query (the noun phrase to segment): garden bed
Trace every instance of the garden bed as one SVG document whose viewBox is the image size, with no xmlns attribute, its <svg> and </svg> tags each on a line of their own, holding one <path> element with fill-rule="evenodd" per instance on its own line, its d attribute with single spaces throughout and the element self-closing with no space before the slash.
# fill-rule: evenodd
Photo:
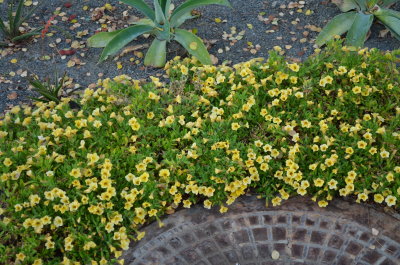
<svg viewBox="0 0 400 265">
<path fill-rule="evenodd" d="M 54 71 L 62 72 L 66 71 L 71 80 L 68 90 L 79 88 L 83 89 L 103 78 L 126 74 L 136 79 L 146 79 L 150 75 L 162 77 L 166 73 L 162 70 L 143 66 L 143 55 L 147 49 L 142 46 L 150 43 L 149 39 L 140 38 L 131 44 L 138 50 L 128 52 L 123 56 L 98 64 L 101 49 L 88 48 L 85 40 L 101 28 L 102 22 L 109 28 L 120 28 L 135 16 L 142 17 L 138 12 L 115 0 L 109 1 L 58 1 L 44 0 L 29 24 L 33 28 L 43 25 L 58 9 L 61 15 L 56 18 L 58 28 L 50 28 L 51 36 L 39 37 L 34 41 L 8 49 L 0 49 L 0 112 L 22 102 L 26 102 L 28 96 L 34 95 L 28 87 L 26 77 L 33 73 L 38 75 L 41 79 L 53 76 Z M 301 1 L 289 1 L 231 0 L 233 9 L 217 6 L 199 9 L 201 17 L 185 23 L 183 27 L 187 29 L 196 29 L 199 36 L 209 44 L 209 51 L 217 58 L 219 63 L 226 62 L 238 63 L 257 57 L 266 57 L 269 50 L 278 45 L 282 47 L 288 57 L 296 61 L 301 60 L 313 53 L 314 40 L 318 30 L 339 12 L 338 8 L 328 1 L 313 0 Z M 366 43 L 367 47 L 377 47 L 383 50 L 399 49 L 400 42 L 388 34 L 383 38 L 379 38 L 380 30 L 385 29 L 376 23 L 372 28 L 372 34 Z M 171 45 L 169 55 L 170 59 L 177 55 L 185 55 L 184 50 L 177 45 Z M 62 57 L 58 52 L 65 49 L 77 52 L 73 55 Z M 104 7 L 108 2 L 113 7 L 105 11 L 105 17 L 101 17 L 102 11 L 94 9 Z M 236 33 L 232 34 L 232 27 L 236 27 Z M 124 10 L 128 10 L 127 17 L 123 15 Z M 118 69 L 117 62 L 120 62 L 122 68 Z M 3 7 L 0 15 L 5 16 Z M 104 23 L 97 18 L 105 18 Z M 393 8 L 399 10 L 400 4 Z M 10 63 L 15 58 L 17 63 Z"/>
</svg>

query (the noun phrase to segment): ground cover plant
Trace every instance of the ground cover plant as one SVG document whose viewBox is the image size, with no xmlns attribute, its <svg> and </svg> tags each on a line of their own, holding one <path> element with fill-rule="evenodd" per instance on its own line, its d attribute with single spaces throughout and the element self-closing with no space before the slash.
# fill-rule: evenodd
<svg viewBox="0 0 400 265">
<path fill-rule="evenodd" d="M 213 4 L 217 4 L 230 6 L 229 1 L 225 0 L 188 0 L 178 7 L 173 11 L 171 11 L 171 0 L 154 0 L 154 11 L 142 0 L 122 0 L 122 2 L 132 6 L 147 16 L 135 23 L 136 25 L 123 29 L 110 32 L 102 32 L 95 35 L 88 39 L 89 46 L 96 47 L 105 47 L 100 57 L 100 61 L 107 59 L 107 57 L 116 53 L 133 40 L 143 34 L 150 34 L 154 35 L 154 39 L 144 59 L 144 64 L 149 66 L 160 67 L 165 66 L 167 50 L 166 46 L 168 42 L 174 40 L 181 44 L 189 53 L 195 56 L 204 64 L 212 64 L 211 59 L 206 47 L 200 38 L 191 32 L 179 28 L 185 21 L 197 17 L 191 13 L 197 7 Z"/>
<path fill-rule="evenodd" d="M 98 90 L 86 89 L 79 100 L 82 109 L 70 109 L 68 102 L 72 99 L 64 98 L 59 104 L 38 102 L 35 107 L 16 106 L 0 120 L 0 263 L 45 264 L 112 264 L 132 242 L 146 236 L 139 230 L 147 221 L 157 220 L 162 227 L 161 215 L 172 212 L 178 207 L 189 207 L 200 202 L 205 208 L 218 207 L 222 214 L 241 195 L 251 191 L 275 206 L 292 196 L 310 196 L 323 208 L 336 196 L 353 196 L 357 202 L 371 201 L 397 209 L 400 201 L 400 160 L 397 152 L 400 144 L 400 121 L 398 51 L 384 53 L 376 49 L 352 51 L 337 41 L 301 64 L 290 63 L 278 55 L 279 47 L 272 51 L 268 60 L 257 59 L 232 66 L 201 66 L 196 59 L 173 60 L 165 66 L 172 82 L 165 84 L 153 76 L 151 83 L 142 83 L 124 75 L 100 81 Z"/>
<path fill-rule="evenodd" d="M 359 47 L 363 46 L 375 18 L 379 21 L 384 24 L 387 29 L 392 33 L 394 37 L 400 40 L 400 12 L 388 8 L 399 0 L 333 0 L 343 13 L 336 16 L 324 27 L 315 42 L 322 47 L 327 41 L 332 40 L 337 35 L 341 35 L 347 32 L 346 39 L 346 45 Z"/>
</svg>

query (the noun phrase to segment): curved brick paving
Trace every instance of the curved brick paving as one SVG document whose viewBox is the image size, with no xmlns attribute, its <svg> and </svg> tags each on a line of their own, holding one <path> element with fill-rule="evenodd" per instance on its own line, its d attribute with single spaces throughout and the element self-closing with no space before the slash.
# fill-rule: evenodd
<svg viewBox="0 0 400 265">
<path fill-rule="evenodd" d="M 263 200 L 248 196 L 240 199 L 231 206 L 229 212 L 221 215 L 216 209 L 207 210 L 199 206 L 189 209 L 182 210 L 164 219 L 165 226 L 160 228 L 154 223 L 145 228 L 146 236 L 143 240 L 135 244 L 124 254 L 125 264 L 136 265 L 159 265 L 164 264 L 185 265 L 222 265 L 227 264 L 231 265 L 304 264 L 351 264 L 364 265 L 368 264 L 395 265 L 400 264 L 400 217 L 394 213 L 390 215 L 366 205 L 351 203 L 338 199 L 334 200 L 327 208 L 318 208 L 315 203 L 306 198 L 294 198 L 286 202 L 281 207 L 266 208 Z M 279 260 L 273 260 L 270 255 L 274 249 L 280 253 Z"/>
</svg>

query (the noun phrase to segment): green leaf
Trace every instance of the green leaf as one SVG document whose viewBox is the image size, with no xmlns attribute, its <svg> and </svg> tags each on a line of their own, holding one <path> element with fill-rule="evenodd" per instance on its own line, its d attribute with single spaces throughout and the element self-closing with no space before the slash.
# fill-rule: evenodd
<svg viewBox="0 0 400 265">
<path fill-rule="evenodd" d="M 165 17 L 162 9 L 160 5 L 159 0 L 154 0 L 155 14 L 155 21 L 159 24 L 163 25 L 165 22 Z"/>
<path fill-rule="evenodd" d="M 152 43 L 149 49 L 148 50 L 144 60 L 144 64 L 147 66 L 159 67 L 163 67 L 165 65 L 166 61 L 166 47 L 167 41 L 163 40 L 159 40 L 155 38 Z"/>
<path fill-rule="evenodd" d="M 356 16 L 353 23 L 346 36 L 346 45 L 350 46 L 361 47 L 363 46 L 366 39 L 367 34 L 372 24 L 374 17 L 374 15 L 370 14 L 366 14 L 359 12 Z"/>
<path fill-rule="evenodd" d="M 382 6 L 387 7 L 399 1 L 400 0 L 382 0 L 378 1 L 380 2 Z"/>
<path fill-rule="evenodd" d="M 9 35 L 8 30 L 3 21 L 0 16 L 0 29 L 3 33 L 3 34 L 7 36 Z"/>
<path fill-rule="evenodd" d="M 19 31 L 19 27 L 21 19 L 21 15 L 23 6 L 24 0 L 20 0 L 19 4 L 18 5 L 16 13 L 14 18 L 14 22 L 13 23 L 15 27 L 14 30 L 14 34 L 17 35 L 18 35 Z"/>
<path fill-rule="evenodd" d="M 23 23 L 32 16 L 35 11 L 39 8 L 39 5 L 31 9 L 30 10 L 21 20 L 20 18 L 19 24 L 18 22 L 17 27 L 20 27 L 22 23 Z"/>
<path fill-rule="evenodd" d="M 192 17 L 191 12 L 187 12 L 189 13 L 183 14 L 178 18 L 180 19 L 177 19 L 173 27 L 177 27 L 177 28 L 181 26 L 186 20 L 195 18 L 197 16 L 193 16 Z"/>
<path fill-rule="evenodd" d="M 174 39 L 178 42 L 192 55 L 198 58 L 201 63 L 205 65 L 211 65 L 212 63 L 210 56 L 204 44 L 201 39 L 192 33 L 188 31 L 180 29 L 175 29 L 175 37 Z"/>
<path fill-rule="evenodd" d="M 353 9 L 357 9 L 358 7 L 357 2 L 356 4 L 355 0 L 332 0 L 332 3 L 336 4 L 341 11 L 343 12 L 347 12 Z"/>
<path fill-rule="evenodd" d="M 400 19 L 392 16 L 385 15 L 381 15 L 376 17 L 391 31 L 391 32 L 399 41 L 400 39 Z"/>
<path fill-rule="evenodd" d="M 35 30 L 18 36 L 13 38 L 12 39 L 11 41 L 13 42 L 17 42 L 24 39 L 30 38 L 30 37 L 39 35 L 42 33 L 40 32 L 43 28 L 42 26 L 41 28 L 35 29 Z"/>
<path fill-rule="evenodd" d="M 103 51 L 100 58 L 100 62 L 105 60 L 107 57 L 116 53 L 135 38 L 145 33 L 147 33 L 154 29 L 152 28 L 154 27 L 143 25 L 136 25 L 129 27 L 120 31 L 106 46 Z"/>
<path fill-rule="evenodd" d="M 181 16 L 191 12 L 194 9 L 198 7 L 213 4 L 223 5 L 226 6 L 231 7 L 231 6 L 228 0 L 187 0 L 187 1 L 174 10 L 174 11 L 171 16 L 170 23 L 171 23 L 171 27 L 175 27 L 176 25 L 177 20 L 179 20 Z"/>
<path fill-rule="evenodd" d="M 367 5 L 367 0 L 354 0 L 358 5 L 362 11 L 363 11 L 367 10 L 368 6 Z"/>
<path fill-rule="evenodd" d="M 378 10 L 373 13 L 376 16 L 382 16 L 380 15 L 386 16 L 390 16 L 400 19 L 400 12 L 390 9 L 384 8 L 379 8 Z"/>
<path fill-rule="evenodd" d="M 120 1 L 133 7 L 137 9 L 149 18 L 153 20 L 155 20 L 155 12 L 142 0 L 120 0 Z"/>
<path fill-rule="evenodd" d="M 346 13 L 340 14 L 334 17 L 322 30 L 319 34 L 316 40 L 316 44 L 319 46 L 323 45 L 330 40 L 334 38 L 335 35 L 341 35 L 349 30 L 354 20 L 357 13 L 358 12 L 350 12 Z"/>
<path fill-rule="evenodd" d="M 104 48 L 118 33 L 122 31 L 122 28 L 121 30 L 117 30 L 112 32 L 101 32 L 94 35 L 90 37 L 87 41 L 89 47 L 100 48 Z"/>
<path fill-rule="evenodd" d="M 147 18 L 143 18 L 137 21 L 132 23 L 132 24 L 139 25 L 146 25 L 151 26 L 155 28 L 156 26 L 156 25 L 153 20 Z"/>
</svg>

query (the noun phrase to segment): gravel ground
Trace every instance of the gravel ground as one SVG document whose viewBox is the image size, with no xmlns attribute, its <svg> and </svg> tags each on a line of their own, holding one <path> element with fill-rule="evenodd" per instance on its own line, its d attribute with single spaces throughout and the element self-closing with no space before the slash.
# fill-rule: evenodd
<svg viewBox="0 0 400 265">
<path fill-rule="evenodd" d="M 146 49 L 130 52 L 118 58 L 112 58 L 98 65 L 98 59 L 102 49 L 86 48 L 86 39 L 92 35 L 101 28 L 101 22 L 91 20 L 94 9 L 109 3 L 116 9 L 104 12 L 108 19 L 104 22 L 109 27 L 120 28 L 127 24 L 128 17 L 123 18 L 123 11 L 128 10 L 129 17 L 142 15 L 115 0 L 99 0 L 95 1 L 83 0 L 62 1 L 52 0 L 41 0 L 39 8 L 28 24 L 32 27 L 41 26 L 50 18 L 57 9 L 64 13 L 64 22 L 61 16 L 57 16 L 57 28 L 51 28 L 52 36 L 36 39 L 17 47 L 0 49 L 0 113 L 14 105 L 29 101 L 28 97 L 34 94 L 28 87 L 26 77 L 32 73 L 36 74 L 41 78 L 52 76 L 56 70 L 60 73 L 66 71 L 68 76 L 72 78 L 70 88 L 84 88 L 94 83 L 100 78 L 112 77 L 122 74 L 127 74 L 136 79 L 145 79 L 151 75 L 160 76 L 164 74 L 163 70 L 143 66 L 143 60 L 138 52 L 145 53 Z M 267 57 L 269 50 L 276 45 L 283 47 L 287 57 L 297 60 L 303 59 L 312 53 L 317 27 L 322 27 L 333 17 L 340 12 L 330 1 L 312 0 L 305 0 L 303 6 L 301 1 L 295 1 L 230 0 L 233 8 L 215 6 L 199 9 L 201 17 L 185 23 L 182 27 L 188 29 L 197 29 L 199 36 L 210 43 L 210 53 L 217 57 L 220 64 L 225 61 L 236 63 L 256 57 Z M 380 39 L 379 32 L 385 27 L 375 23 L 372 28 L 372 33 L 365 46 L 389 50 L 400 48 L 400 42 L 389 35 Z M 183 54 L 183 50 L 173 43 L 170 47 L 169 58 Z M 62 57 L 57 51 L 72 48 L 76 51 L 75 55 Z M 141 37 L 130 45 L 146 44 L 151 41 Z M 5 14 L 5 4 L 0 4 L 0 14 L 3 18 Z M 75 61 L 75 65 L 71 67 L 66 66 L 70 60 Z M 236 34 L 230 35 L 232 27 L 236 27 Z M 76 19 L 79 26 L 67 20 Z M 117 69 L 117 62 L 121 63 L 123 69 Z M 237 38 L 239 32 L 243 33 L 242 40 Z M 396 5 L 393 9 L 400 10 L 400 4 Z M 17 59 L 17 63 L 11 63 L 11 59 Z M 65 3 L 70 3 L 71 7 L 66 7 Z M 311 14 L 306 15 L 307 10 L 311 10 Z M 87 31 L 87 35 L 78 33 Z M 172 1 L 177 4 L 183 1 Z M 83 10 L 86 5 L 89 10 Z M 230 37 L 237 39 L 229 41 Z"/>
</svg>

